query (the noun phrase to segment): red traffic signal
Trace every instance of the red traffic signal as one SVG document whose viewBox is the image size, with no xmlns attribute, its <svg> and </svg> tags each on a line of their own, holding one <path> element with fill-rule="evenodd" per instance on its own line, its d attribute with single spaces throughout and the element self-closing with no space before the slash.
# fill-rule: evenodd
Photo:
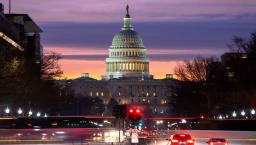
<svg viewBox="0 0 256 145">
<path fill-rule="evenodd" d="M 136 109 L 136 113 L 141 113 L 141 110 L 140 109 Z"/>
<path fill-rule="evenodd" d="M 129 110 L 129 113 L 133 113 L 134 111 L 131 107 Z"/>
<path fill-rule="evenodd" d="M 138 107 L 130 107 L 128 110 L 129 114 L 128 112 L 128 117 L 130 121 L 135 122 L 139 121 L 142 117 L 142 109 Z"/>
</svg>

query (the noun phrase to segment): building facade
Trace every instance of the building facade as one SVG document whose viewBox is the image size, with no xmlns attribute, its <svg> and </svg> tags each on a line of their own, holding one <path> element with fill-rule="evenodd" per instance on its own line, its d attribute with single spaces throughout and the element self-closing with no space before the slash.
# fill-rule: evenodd
<svg viewBox="0 0 256 145">
<path fill-rule="evenodd" d="M 22 55 L 25 54 L 25 59 L 29 59 L 33 62 L 40 62 L 42 54 L 42 47 L 40 41 L 40 34 L 42 31 L 38 25 L 32 20 L 28 14 L 5 14 L 4 11 L 4 7 L 0 2 L 0 44 L 1 42 L 0 49 L 1 47 L 0 53 L 2 56 L 6 56 L 6 58 L 11 58 L 12 54 L 14 56 L 18 56 L 17 53 L 22 53 Z"/>
<path fill-rule="evenodd" d="M 88 75 L 69 81 L 69 85 L 74 92 L 75 96 L 80 97 L 98 97 L 104 100 L 104 103 L 107 105 L 111 99 L 115 99 L 119 104 L 136 105 L 143 106 L 146 112 L 150 114 L 164 115 L 171 110 L 171 98 L 173 94 L 172 89 L 175 81 L 169 73 L 165 79 L 158 80 L 153 78 L 149 71 L 149 61 L 146 54 L 146 50 L 142 41 L 142 39 L 137 32 L 133 29 L 129 12 L 129 7 L 127 6 L 126 10 L 126 14 L 124 18 L 124 23 L 122 29 L 115 35 L 113 39 L 112 44 L 109 49 L 109 56 L 106 60 L 106 72 L 102 80 L 96 80 L 89 77 Z"/>
</svg>

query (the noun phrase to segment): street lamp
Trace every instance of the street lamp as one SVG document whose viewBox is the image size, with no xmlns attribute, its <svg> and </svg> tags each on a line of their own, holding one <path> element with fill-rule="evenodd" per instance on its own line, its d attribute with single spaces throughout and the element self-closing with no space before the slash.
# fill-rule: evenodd
<svg viewBox="0 0 256 145">
<path fill-rule="evenodd" d="M 8 105 L 6 109 L 5 108 L 5 113 L 8 114 L 10 113 L 10 108 L 9 110 Z"/>
<path fill-rule="evenodd" d="M 182 123 L 186 124 L 187 123 L 186 119 L 182 119 L 181 122 Z"/>
<path fill-rule="evenodd" d="M 19 108 L 18 111 L 17 111 L 19 115 L 21 115 L 23 111 L 21 110 L 23 109 Z"/>
<path fill-rule="evenodd" d="M 48 117 L 46 113 L 45 112 L 44 117 Z"/>
<path fill-rule="evenodd" d="M 244 114 L 246 114 L 244 110 L 242 110 L 241 115 L 244 116 L 246 115 Z"/>
<path fill-rule="evenodd" d="M 39 111 L 36 116 L 39 117 L 40 117 L 41 113 Z"/>
<path fill-rule="evenodd" d="M 220 116 L 218 117 L 221 121 L 223 119 L 222 115 L 219 115 Z"/>
<path fill-rule="evenodd" d="M 232 113 L 233 118 L 234 116 L 234 119 L 237 115 L 235 111 Z"/>
<path fill-rule="evenodd" d="M 255 115 L 255 109 L 252 109 L 251 112 L 252 115 Z"/>
<path fill-rule="evenodd" d="M 28 114 L 30 117 L 33 113 L 32 110 L 29 110 Z"/>
</svg>

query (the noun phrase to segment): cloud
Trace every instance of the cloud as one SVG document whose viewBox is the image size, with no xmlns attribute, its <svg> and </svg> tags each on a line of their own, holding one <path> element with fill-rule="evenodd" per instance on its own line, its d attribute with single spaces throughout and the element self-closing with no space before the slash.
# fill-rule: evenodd
<svg viewBox="0 0 256 145">
<path fill-rule="evenodd" d="M 255 24 L 256 26 L 256 22 L 240 22 L 239 20 L 235 21 L 228 21 L 222 20 L 224 21 L 190 22 L 192 21 L 184 22 L 142 22 L 133 24 L 136 31 L 138 31 L 142 38 L 147 49 L 169 49 L 173 48 L 178 49 L 208 49 L 227 50 L 227 44 L 231 43 L 232 38 L 235 36 L 248 36 L 249 33 L 256 31 Z M 63 47 L 73 49 L 98 49 L 107 50 L 111 44 L 113 36 L 119 31 L 122 25 L 121 23 L 90 23 L 54 22 L 49 23 L 41 23 L 40 25 L 44 31 L 42 34 L 42 42 L 45 47 Z"/>
<path fill-rule="evenodd" d="M 174 55 L 170 54 L 158 54 L 152 55 L 154 54 L 149 54 L 148 56 L 150 60 L 155 61 L 165 61 L 182 60 L 190 60 L 194 58 L 200 54 L 178 54 Z M 105 61 L 105 59 L 109 56 L 105 55 L 61 55 L 62 57 L 62 59 L 79 60 L 96 60 Z M 209 56 L 211 56 L 211 54 L 206 55 Z M 205 54 L 204 56 L 206 56 Z"/>
<path fill-rule="evenodd" d="M 102 0 L 77 0 L 73 1 L 67 0 L 17 0 L 13 2 L 13 10 L 17 13 L 29 13 L 36 21 L 47 22 L 51 21 L 58 22 L 62 21 L 85 22 L 118 22 L 124 14 L 125 5 L 129 3 L 131 11 L 131 15 L 138 21 L 167 21 L 206 20 L 210 20 L 235 19 L 236 16 L 243 15 L 248 13 L 251 15 L 246 15 L 246 19 L 254 20 L 253 19 L 256 12 L 256 0 L 188 0 L 163 0 L 159 1 L 153 0 L 126 0 L 122 1 L 118 0 L 108 0 L 103 2 Z M 8 6 L 8 0 L 2 0 L 6 7 Z M 215 15 L 214 19 L 211 18 L 210 15 Z"/>
</svg>

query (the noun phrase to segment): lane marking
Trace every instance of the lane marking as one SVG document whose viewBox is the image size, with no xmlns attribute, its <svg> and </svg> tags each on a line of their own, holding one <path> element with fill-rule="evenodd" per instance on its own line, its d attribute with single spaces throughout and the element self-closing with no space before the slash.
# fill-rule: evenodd
<svg viewBox="0 0 256 145">
<path fill-rule="evenodd" d="M 18 140 L 12 139 L 14 140 L 10 139 L 12 140 L 0 140 L 0 142 L 62 142 L 65 140 L 61 139 L 56 139 L 42 140 Z"/>
</svg>

